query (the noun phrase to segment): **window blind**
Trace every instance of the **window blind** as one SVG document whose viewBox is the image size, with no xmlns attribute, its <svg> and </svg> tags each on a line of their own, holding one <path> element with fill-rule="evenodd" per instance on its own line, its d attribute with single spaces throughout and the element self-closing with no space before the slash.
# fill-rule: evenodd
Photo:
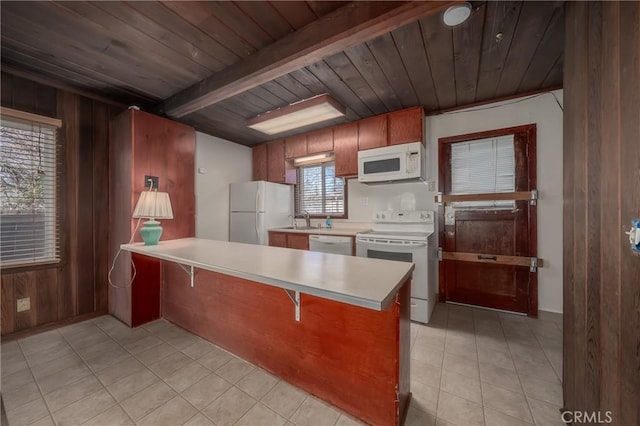
<svg viewBox="0 0 640 426">
<path fill-rule="evenodd" d="M 323 163 L 305 166 L 298 168 L 298 175 L 296 189 L 296 214 L 300 214 L 305 209 L 310 215 L 323 216 L 343 216 L 345 212 L 344 199 L 344 179 L 335 177 L 335 162 L 326 162 Z"/>
<path fill-rule="evenodd" d="M 60 184 L 61 167 L 57 134 L 57 127 L 45 122 L 50 119 L 43 117 L 44 123 L 2 114 L 0 128 L 0 259 L 3 267 L 12 267 L 40 263 L 60 261 L 60 221 L 57 203 Z"/>
<path fill-rule="evenodd" d="M 514 135 L 505 135 L 500 137 L 455 143 L 451 147 L 451 194 L 503 193 L 515 191 L 515 166 Z M 510 208 L 514 206 L 514 201 L 471 201 L 471 202 L 455 202 L 454 207 L 501 207 Z"/>
</svg>

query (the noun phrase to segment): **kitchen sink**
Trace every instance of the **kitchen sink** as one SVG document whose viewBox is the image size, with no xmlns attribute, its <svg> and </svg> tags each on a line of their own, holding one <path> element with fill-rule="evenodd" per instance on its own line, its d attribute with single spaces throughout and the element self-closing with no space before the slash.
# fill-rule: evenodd
<svg viewBox="0 0 640 426">
<path fill-rule="evenodd" d="M 299 226 L 295 227 L 291 226 L 287 227 L 282 227 L 278 229 L 287 229 L 306 230 L 316 230 L 320 228 L 315 227 Z"/>
</svg>

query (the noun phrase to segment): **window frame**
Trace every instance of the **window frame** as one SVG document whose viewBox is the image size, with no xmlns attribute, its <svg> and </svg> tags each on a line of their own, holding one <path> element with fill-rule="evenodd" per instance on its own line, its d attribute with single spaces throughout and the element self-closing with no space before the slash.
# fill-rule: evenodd
<svg viewBox="0 0 640 426">
<path fill-rule="evenodd" d="M 64 160 L 64 146 L 60 130 L 62 126 L 62 120 L 55 118 L 40 115 L 4 107 L 0 107 L 0 117 L 4 119 L 11 119 L 28 122 L 53 128 L 53 163 L 54 171 L 52 179 L 52 186 L 53 210 L 52 219 L 48 219 L 48 226 L 54 226 L 51 235 L 53 239 L 51 246 L 45 249 L 53 249 L 52 256 L 41 260 L 24 260 L 7 263 L 3 261 L 0 265 L 2 273 L 10 273 L 48 269 L 53 267 L 58 268 L 64 266 L 64 242 L 62 238 L 64 234 L 62 215 L 65 201 L 63 189 L 65 171 Z"/>
<path fill-rule="evenodd" d="M 299 209 L 300 205 L 301 187 L 300 182 L 302 169 L 308 167 L 313 167 L 322 166 L 323 168 L 330 164 L 333 164 L 335 174 L 335 161 L 326 161 L 310 164 L 306 164 L 302 166 L 296 167 L 296 181 L 294 195 L 294 215 L 298 216 L 300 213 Z M 343 202 L 344 210 L 342 214 L 328 213 L 319 214 L 315 213 L 310 213 L 308 217 L 316 219 L 324 219 L 328 216 L 333 219 L 348 219 L 348 202 L 347 179 L 343 177 L 336 177 L 334 173 L 334 178 L 343 180 Z M 325 198 L 324 190 L 325 186 L 325 182 L 323 178 L 323 198 Z M 323 200 L 323 211 L 325 208 L 325 201 Z"/>
</svg>

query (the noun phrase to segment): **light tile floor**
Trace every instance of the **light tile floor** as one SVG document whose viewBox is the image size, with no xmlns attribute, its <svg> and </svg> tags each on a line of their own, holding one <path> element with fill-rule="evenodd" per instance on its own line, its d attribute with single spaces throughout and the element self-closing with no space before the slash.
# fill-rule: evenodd
<svg viewBox="0 0 640 426">
<path fill-rule="evenodd" d="M 221 425 L 272 426 L 281 425 L 345 426 L 360 424 L 337 409 L 280 380 L 261 369 L 163 320 L 132 330 L 110 316 L 104 316 L 2 345 L 1 389 L 9 423 L 13 425 L 180 425 Z M 446 425 L 560 425 L 562 338 L 561 315 L 547 314 L 536 320 L 524 317 L 453 305 L 439 304 L 429 325 L 412 324 L 411 383 L 413 398 L 405 425 L 419 426 Z"/>
</svg>

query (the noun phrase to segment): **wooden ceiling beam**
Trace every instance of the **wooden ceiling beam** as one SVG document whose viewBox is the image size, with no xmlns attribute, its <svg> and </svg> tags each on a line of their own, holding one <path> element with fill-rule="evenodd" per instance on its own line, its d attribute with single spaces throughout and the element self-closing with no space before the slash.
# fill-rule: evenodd
<svg viewBox="0 0 640 426">
<path fill-rule="evenodd" d="M 158 106 L 157 111 L 175 118 L 179 118 L 314 63 L 326 57 L 367 41 L 444 9 L 459 1 L 432 2 L 428 1 L 382 1 L 362 2 L 354 1 L 324 16 L 251 55 L 169 98 Z"/>
</svg>

